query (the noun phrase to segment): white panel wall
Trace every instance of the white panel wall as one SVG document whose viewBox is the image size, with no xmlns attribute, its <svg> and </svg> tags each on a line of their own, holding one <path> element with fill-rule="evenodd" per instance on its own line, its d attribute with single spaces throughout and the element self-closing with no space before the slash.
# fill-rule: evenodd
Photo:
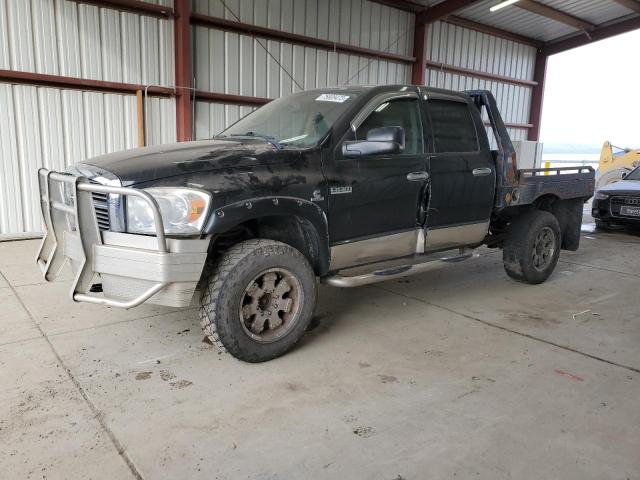
<svg viewBox="0 0 640 480">
<path fill-rule="evenodd" d="M 127 83 L 172 85 L 174 81 L 174 46 L 173 21 L 144 16 L 62 0 L 0 0 L 0 69 L 13 70 Z M 135 96 L 18 85 L 0 84 L 0 236 L 41 231 L 37 186 L 37 170 L 41 167 L 62 170 L 72 163 L 105 153 L 136 147 L 138 122 Z M 175 142 L 175 101 L 171 99 L 148 98 L 147 103 L 147 137 L 150 144 Z M 172 4 L 172 0 L 162 0 L 150 3 Z"/>
<path fill-rule="evenodd" d="M 137 121 L 135 96 L 80 91 L 18 85 L 0 84 L 0 179 L 0 235 L 41 231 L 41 226 L 37 190 L 37 170 L 42 167 L 63 171 L 69 165 L 80 160 L 110 152 L 137 147 Z M 152 99 L 152 111 L 158 116 L 156 124 L 164 124 L 163 128 L 175 130 L 175 114 L 170 100 Z M 169 133 L 158 130 L 152 132 L 152 138 L 157 141 L 163 135 L 169 138 Z"/>
<path fill-rule="evenodd" d="M 332 41 L 411 56 L 413 47 L 413 30 L 414 14 L 365 0 L 225 0 L 226 10 L 220 0 L 193 0 L 193 8 L 195 12 L 234 21 L 237 15 L 241 22 Z"/>
<path fill-rule="evenodd" d="M 109 81 L 148 84 L 174 85 L 174 46 L 173 21 L 123 12 L 65 0 L 0 0 L 0 68 L 5 69 Z"/>
<path fill-rule="evenodd" d="M 437 22 L 429 28 L 427 51 L 427 60 L 493 74 L 501 75 L 521 80 L 533 80 L 536 52 L 535 48 L 519 43 L 503 39 L 442 22 Z M 489 80 L 480 79 L 465 75 L 449 73 L 436 68 L 427 68 L 426 75 L 427 85 L 434 87 L 455 90 L 484 89 L 489 90 L 494 94 L 504 121 L 510 123 L 529 123 L 532 90 L 530 87 Z M 524 140 L 527 136 L 526 129 L 509 129 L 512 140 Z"/>
<path fill-rule="evenodd" d="M 271 98 L 276 98 L 301 89 L 296 84 L 305 89 L 350 84 L 370 84 L 403 83 L 410 81 L 410 66 L 402 63 L 334 52 L 276 41 L 253 38 L 249 36 L 199 26 L 194 28 L 194 71 L 197 89 L 215 92 Z M 225 2 L 229 8 L 242 22 L 352 45 L 411 56 L 412 49 L 414 16 L 406 12 L 363 0 L 238 0 Z M 246 107 L 198 102 L 196 109 L 196 138 L 206 138 L 212 136 L 252 110 Z M 237 20 L 218 0 L 196 0 L 193 5 L 196 12 L 231 20 Z M 295 82 L 288 76 L 289 71 Z"/>
</svg>

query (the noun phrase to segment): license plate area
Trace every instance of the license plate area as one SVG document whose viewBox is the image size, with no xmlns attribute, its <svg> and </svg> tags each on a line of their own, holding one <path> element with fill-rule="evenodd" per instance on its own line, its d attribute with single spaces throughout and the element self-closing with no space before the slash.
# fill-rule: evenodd
<svg viewBox="0 0 640 480">
<path fill-rule="evenodd" d="M 640 206 L 636 207 L 637 206 L 622 206 L 619 214 L 623 216 L 640 217 Z"/>
</svg>

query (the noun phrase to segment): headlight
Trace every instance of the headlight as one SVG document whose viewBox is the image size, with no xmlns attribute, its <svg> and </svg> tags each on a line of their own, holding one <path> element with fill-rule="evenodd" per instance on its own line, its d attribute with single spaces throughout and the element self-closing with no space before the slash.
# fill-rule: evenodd
<svg viewBox="0 0 640 480">
<path fill-rule="evenodd" d="M 609 198 L 609 194 L 599 193 L 600 192 L 596 193 L 594 199 L 597 200 L 608 200 Z"/>
<path fill-rule="evenodd" d="M 209 208 L 211 197 L 208 193 L 188 188 L 158 187 L 143 190 L 153 196 L 158 203 L 164 226 L 165 233 L 175 235 L 193 235 L 201 233 Z M 155 223 L 151 206 L 145 199 L 133 196 L 128 196 L 126 205 L 127 217 L 127 231 L 133 233 L 152 234 L 156 233 Z"/>
</svg>

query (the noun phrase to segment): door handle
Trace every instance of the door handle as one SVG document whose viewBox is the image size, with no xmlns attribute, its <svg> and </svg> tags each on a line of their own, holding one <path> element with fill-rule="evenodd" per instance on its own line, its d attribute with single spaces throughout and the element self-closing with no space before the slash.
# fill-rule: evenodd
<svg viewBox="0 0 640 480">
<path fill-rule="evenodd" d="M 407 175 L 407 180 L 412 181 L 423 181 L 428 179 L 429 177 L 429 173 L 425 171 L 418 171 L 416 172 L 412 172 L 408 174 Z"/>
<path fill-rule="evenodd" d="M 490 168 L 477 168 L 472 171 L 474 176 L 484 176 L 491 175 L 492 171 L 492 169 Z"/>
</svg>

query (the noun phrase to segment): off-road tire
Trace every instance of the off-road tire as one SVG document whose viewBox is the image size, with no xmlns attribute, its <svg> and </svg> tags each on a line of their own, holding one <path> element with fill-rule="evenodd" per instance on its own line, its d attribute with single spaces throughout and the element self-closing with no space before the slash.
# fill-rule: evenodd
<svg viewBox="0 0 640 480">
<path fill-rule="evenodd" d="M 547 280 L 557 265 L 561 247 L 561 232 L 559 224 L 555 216 L 547 211 L 534 211 L 516 218 L 510 226 L 503 248 L 503 262 L 506 273 L 513 279 L 530 284 L 539 284 Z M 535 268 L 533 259 L 534 247 L 539 234 L 546 229 L 550 229 L 554 235 L 555 246 L 552 254 L 542 270 Z"/>
<path fill-rule="evenodd" d="M 223 253 L 214 263 L 211 275 L 205 283 L 200 300 L 200 320 L 204 333 L 215 346 L 241 360 L 254 363 L 267 361 L 282 355 L 291 349 L 299 340 L 306 330 L 311 320 L 316 300 L 316 284 L 314 272 L 306 257 L 298 250 L 284 243 L 263 239 L 251 239 L 235 245 Z M 245 290 L 257 275 L 272 268 L 284 268 L 295 276 L 303 293 L 296 318 L 289 331 L 280 338 L 270 343 L 261 343 L 253 339 L 242 324 L 240 309 Z"/>
</svg>

